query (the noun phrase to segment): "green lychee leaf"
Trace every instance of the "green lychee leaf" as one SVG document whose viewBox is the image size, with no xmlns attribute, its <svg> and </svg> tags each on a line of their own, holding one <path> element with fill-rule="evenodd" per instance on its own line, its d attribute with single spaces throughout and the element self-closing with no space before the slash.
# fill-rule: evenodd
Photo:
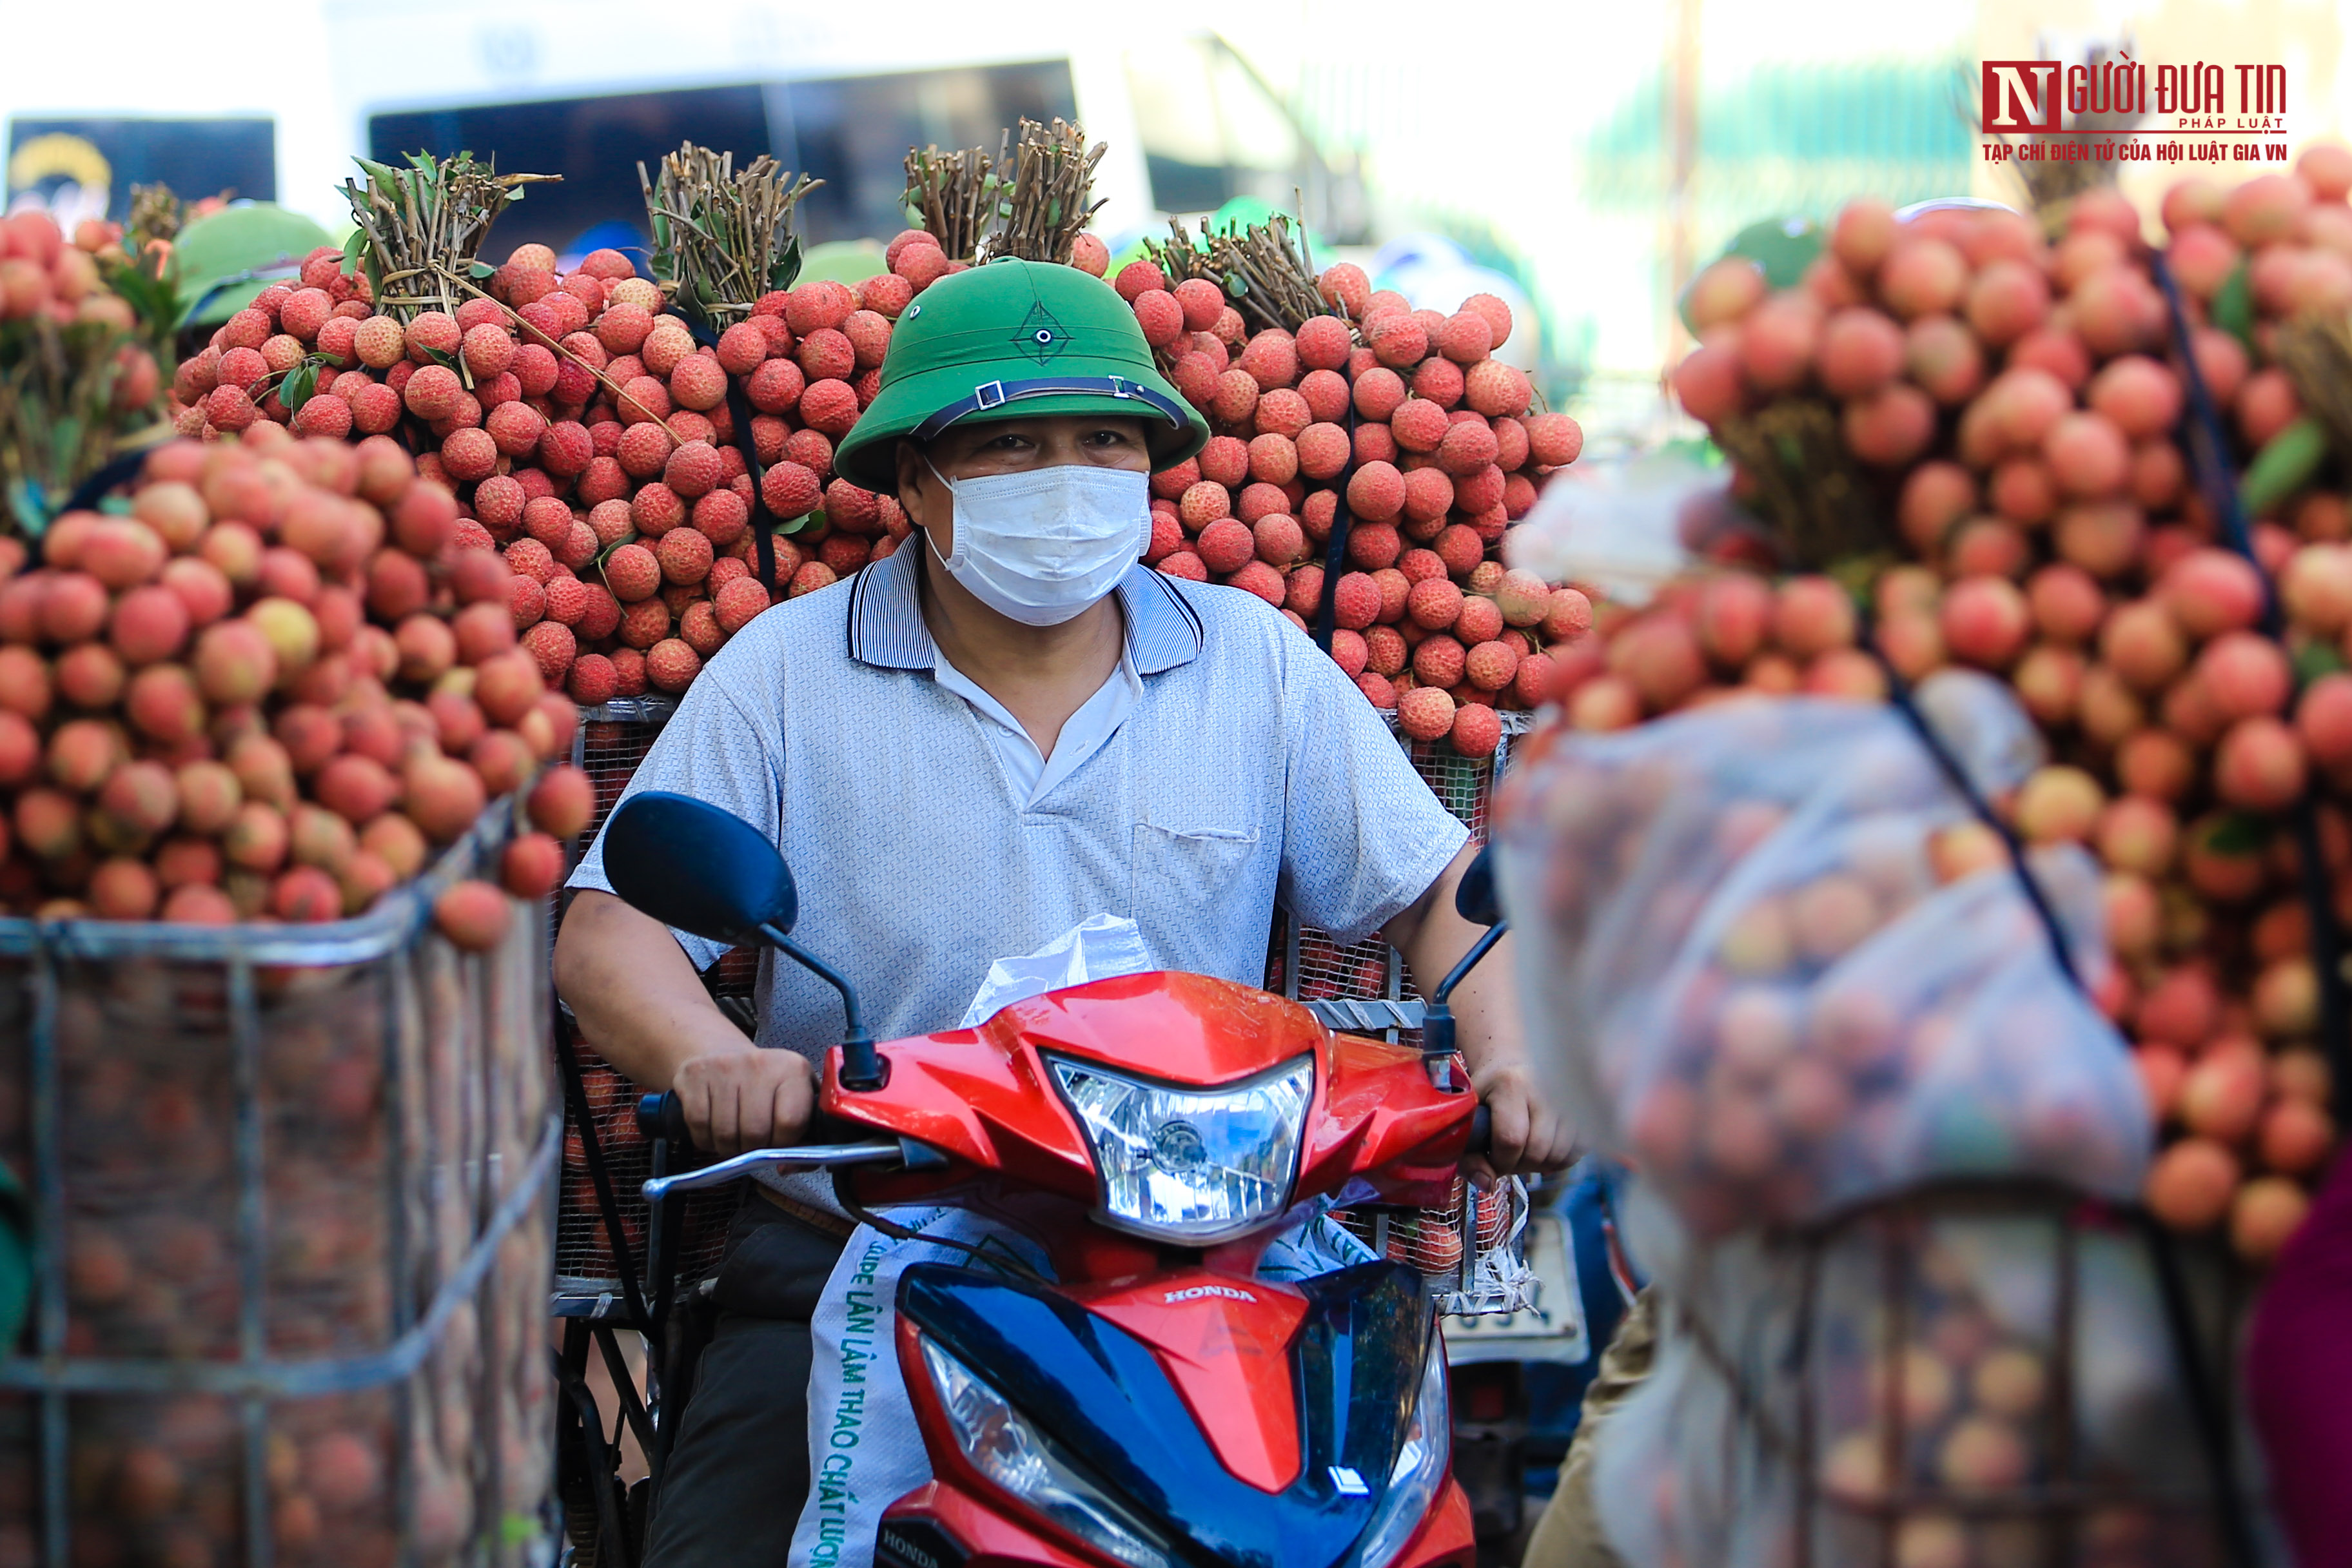
<svg viewBox="0 0 2352 1568">
<path fill-rule="evenodd" d="M 782 524 L 775 531 L 788 537 L 798 534 L 818 524 L 823 519 L 822 510 L 815 510 Z"/>
<path fill-rule="evenodd" d="M 2271 516 L 2281 502 L 2310 481 L 2328 457 L 2329 442 L 2326 427 L 2307 414 L 2288 424 L 2262 448 L 2247 469 L 2240 487 L 2241 504 L 2249 517 Z"/>
<path fill-rule="evenodd" d="M 492 277 L 496 271 L 496 267 L 487 262 L 476 259 L 468 268 L 469 274 L 478 280 Z"/>
<path fill-rule="evenodd" d="M 2214 323 L 2235 335 L 2249 349 L 2253 348 L 2254 305 L 2252 297 L 2249 260 L 2242 259 L 2216 292 L 2210 310 Z"/>
<path fill-rule="evenodd" d="M 2269 825 L 2255 813 L 2234 811 L 2219 817 L 2204 834 L 2205 847 L 2212 853 L 2226 856 L 2251 856 L 2263 852 L 2271 837 Z"/>
<path fill-rule="evenodd" d="M 306 361 L 289 374 L 279 389 L 279 398 L 290 413 L 298 411 L 315 393 L 319 372 L 318 364 Z"/>
<path fill-rule="evenodd" d="M 2298 686 L 2306 686 L 2325 676 L 2343 671 L 2347 667 L 2344 656 L 2334 644 L 2317 640 L 2305 640 L 2294 649 L 2293 663 Z"/>
<path fill-rule="evenodd" d="M 42 488 L 31 476 L 23 476 L 7 481 L 5 495 L 7 511 L 25 531 L 37 538 L 45 531 L 49 520 Z"/>
</svg>

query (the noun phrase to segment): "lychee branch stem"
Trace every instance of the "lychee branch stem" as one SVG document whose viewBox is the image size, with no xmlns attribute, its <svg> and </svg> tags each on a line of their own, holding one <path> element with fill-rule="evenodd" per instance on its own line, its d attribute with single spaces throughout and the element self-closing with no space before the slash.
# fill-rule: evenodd
<svg viewBox="0 0 2352 1568">
<path fill-rule="evenodd" d="M 617 400 L 635 408 L 651 422 L 660 426 L 675 443 L 684 444 L 667 424 L 666 417 L 658 415 L 616 383 L 600 368 L 591 364 L 577 353 L 521 318 L 512 307 L 485 291 L 467 279 L 445 272 L 443 279 L 498 306 L 520 327 L 546 342 L 551 351 L 586 370 L 601 387 Z"/>
</svg>

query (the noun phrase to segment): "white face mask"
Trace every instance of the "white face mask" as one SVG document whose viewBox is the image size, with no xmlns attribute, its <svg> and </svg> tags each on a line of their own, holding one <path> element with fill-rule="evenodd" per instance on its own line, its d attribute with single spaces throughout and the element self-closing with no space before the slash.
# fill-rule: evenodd
<svg viewBox="0 0 2352 1568">
<path fill-rule="evenodd" d="M 950 575 L 987 605 L 1028 626 L 1058 626 L 1106 596 L 1150 544 L 1148 474 L 1081 463 L 962 479 L 950 479 L 931 470 L 953 496 L 952 552 L 939 558 Z"/>
</svg>

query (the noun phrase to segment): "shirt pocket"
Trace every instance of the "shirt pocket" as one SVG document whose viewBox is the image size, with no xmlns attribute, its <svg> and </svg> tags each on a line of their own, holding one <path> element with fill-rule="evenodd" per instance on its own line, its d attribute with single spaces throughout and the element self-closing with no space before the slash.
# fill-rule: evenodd
<svg viewBox="0 0 2352 1568">
<path fill-rule="evenodd" d="M 1178 828 L 1139 822 L 1133 828 L 1131 871 L 1131 916 L 1150 932 L 1157 929 L 1223 934 L 1251 917 L 1255 903 L 1271 900 L 1259 899 L 1255 866 L 1262 837 L 1257 826 Z"/>
</svg>

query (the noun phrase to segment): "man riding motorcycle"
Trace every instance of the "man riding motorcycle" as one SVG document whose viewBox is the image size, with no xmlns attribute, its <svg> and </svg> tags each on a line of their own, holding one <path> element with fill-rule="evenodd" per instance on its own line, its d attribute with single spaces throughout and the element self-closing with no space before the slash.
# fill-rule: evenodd
<svg viewBox="0 0 2352 1568">
<path fill-rule="evenodd" d="M 897 494 L 917 532 L 845 585 L 778 605 L 736 635 L 689 690 L 631 784 L 707 798 L 772 835 L 832 938 L 818 952 L 867 999 L 869 1028 L 882 1040 L 953 1026 L 992 958 L 1032 952 L 1094 913 L 1131 918 L 1157 966 L 1258 984 L 1275 903 L 1346 942 L 1381 931 L 1426 990 L 1484 933 L 1454 912 L 1454 889 L 1471 858 L 1465 831 L 1415 774 L 1377 715 L 1330 660 L 1263 601 L 1243 592 L 1168 578 L 1139 563 L 1150 536 L 1149 476 L 1197 454 L 1209 430 L 1160 374 L 1131 311 L 1110 287 L 1076 268 L 1003 259 L 942 279 L 916 298 L 898 321 L 875 401 L 835 453 L 835 471 L 855 485 Z M 768 1178 L 738 1218 L 713 1292 L 720 1317 L 679 1428 L 647 1544 L 650 1568 L 784 1563 L 807 1486 L 808 1315 L 851 1227 L 821 1177 Z M 697 1145 L 723 1154 L 795 1140 L 813 1105 L 812 1063 L 842 1037 L 839 998 L 813 974 L 762 956 L 757 1042 L 745 1040 L 698 983 L 716 945 L 665 928 L 611 896 L 598 844 L 583 860 L 555 956 L 557 986 L 597 1049 L 644 1089 L 677 1091 Z M 1567 1132 L 1532 1090 L 1507 999 L 1508 963 L 1490 963 L 1454 994 L 1459 1039 L 1493 1121 L 1492 1166 L 1503 1173 L 1563 1164 Z"/>
</svg>

